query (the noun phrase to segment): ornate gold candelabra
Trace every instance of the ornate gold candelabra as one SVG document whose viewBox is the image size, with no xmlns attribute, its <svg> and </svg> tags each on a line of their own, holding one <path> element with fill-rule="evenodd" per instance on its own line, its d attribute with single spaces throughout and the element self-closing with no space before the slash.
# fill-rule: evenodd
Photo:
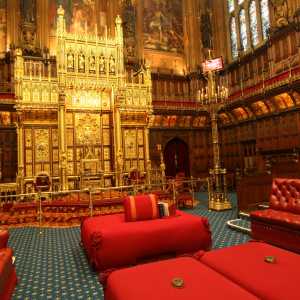
<svg viewBox="0 0 300 300">
<path fill-rule="evenodd" d="M 213 168 L 209 172 L 209 184 L 208 188 L 209 198 L 209 209 L 219 211 L 229 209 L 231 209 L 231 203 L 228 198 L 226 179 L 226 168 L 221 168 L 220 157 L 220 148 L 218 128 L 218 113 L 224 106 L 228 97 L 228 89 L 222 85 L 216 84 L 216 71 L 212 70 L 208 70 L 207 75 L 207 86 L 198 91 L 198 100 L 201 104 L 204 110 L 208 112 L 211 118 L 212 139 L 213 153 Z M 209 58 L 211 61 L 211 55 L 209 52 Z"/>
<path fill-rule="evenodd" d="M 160 167 L 161 175 L 161 179 L 163 190 L 165 190 L 166 186 L 166 180 L 165 169 L 166 169 L 164 161 L 162 149 L 162 145 L 161 144 L 157 144 L 156 146 L 158 151 L 160 155 Z"/>
</svg>

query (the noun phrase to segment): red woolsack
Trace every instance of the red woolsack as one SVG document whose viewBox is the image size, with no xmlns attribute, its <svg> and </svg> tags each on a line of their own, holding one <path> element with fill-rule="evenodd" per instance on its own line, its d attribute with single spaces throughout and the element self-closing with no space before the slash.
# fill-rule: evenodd
<svg viewBox="0 0 300 300">
<path fill-rule="evenodd" d="M 146 220 L 155 219 L 159 217 L 159 215 L 156 195 L 152 194 L 142 194 L 144 195 L 131 196 L 127 196 L 124 200 L 124 205 L 125 219 L 127 222 L 130 221 Z"/>
</svg>

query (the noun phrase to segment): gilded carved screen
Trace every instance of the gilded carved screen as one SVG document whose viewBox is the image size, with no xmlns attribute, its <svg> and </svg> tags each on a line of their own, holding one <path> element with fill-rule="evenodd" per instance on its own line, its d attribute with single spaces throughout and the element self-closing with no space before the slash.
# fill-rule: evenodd
<svg viewBox="0 0 300 300">
<path fill-rule="evenodd" d="M 81 145 L 87 145 L 85 146 L 99 144 L 100 142 L 100 115 L 98 114 L 82 113 L 76 113 L 75 116 L 76 139 L 76 144 Z"/>
<path fill-rule="evenodd" d="M 0 53 L 6 51 L 6 33 L 7 29 L 6 8 L 6 0 L 0 0 Z"/>
<path fill-rule="evenodd" d="M 180 0 L 166 1 L 168 0 L 144 0 L 144 42 L 145 48 L 159 50 L 183 53 L 183 28 L 182 1 Z"/>
<path fill-rule="evenodd" d="M 133 168 L 137 168 L 141 171 L 143 172 L 145 168 L 144 139 L 144 128 L 124 128 L 123 131 L 123 138 L 125 157 L 125 170 L 128 171 Z"/>
<path fill-rule="evenodd" d="M 58 163 L 59 159 L 58 148 L 58 141 L 57 128 L 41 128 L 35 127 L 37 128 L 25 128 L 24 132 L 25 140 L 25 176 L 31 178 L 41 171 L 45 171 L 54 176 L 58 176 Z"/>
<path fill-rule="evenodd" d="M 104 173 L 108 173 L 112 171 L 112 165 L 111 167 L 113 151 L 111 119 L 112 119 L 111 113 L 107 112 L 97 113 L 83 112 L 69 111 L 66 114 L 67 138 L 66 136 L 67 143 L 68 175 L 80 175 L 81 166 L 81 162 L 87 155 L 91 154 L 93 158 L 98 159 L 100 168 Z"/>
<path fill-rule="evenodd" d="M 100 92 L 92 90 L 69 90 L 67 95 L 66 98 L 66 103 L 68 108 L 76 109 L 98 109 L 109 110 L 111 107 L 111 103 L 110 96 L 108 93 L 104 92 Z"/>
</svg>

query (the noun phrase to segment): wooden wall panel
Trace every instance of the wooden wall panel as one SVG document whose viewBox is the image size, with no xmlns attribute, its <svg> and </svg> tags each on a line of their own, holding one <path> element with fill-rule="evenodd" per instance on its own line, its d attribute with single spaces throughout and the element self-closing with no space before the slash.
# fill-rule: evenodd
<svg viewBox="0 0 300 300">
<path fill-rule="evenodd" d="M 0 128 L 0 155 L 1 173 L 0 182 L 10 182 L 15 181 L 16 177 L 17 169 L 17 138 L 16 129 L 12 128 Z"/>
</svg>

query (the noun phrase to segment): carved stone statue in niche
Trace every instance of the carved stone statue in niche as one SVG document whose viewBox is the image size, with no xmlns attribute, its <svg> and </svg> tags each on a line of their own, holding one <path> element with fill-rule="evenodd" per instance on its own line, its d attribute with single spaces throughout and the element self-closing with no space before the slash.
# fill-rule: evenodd
<svg viewBox="0 0 300 300">
<path fill-rule="evenodd" d="M 115 74 L 116 71 L 115 60 L 112 54 L 109 59 L 109 71 L 111 74 Z"/>
<path fill-rule="evenodd" d="M 122 149 L 119 149 L 117 154 L 117 158 L 118 170 L 121 172 L 123 172 L 124 166 L 124 161 Z"/>
<path fill-rule="evenodd" d="M 105 73 L 105 59 L 103 54 L 102 54 L 99 59 L 99 71 L 101 74 Z"/>
<path fill-rule="evenodd" d="M 83 72 L 84 74 L 85 70 L 85 57 L 81 52 L 78 57 L 78 70 L 79 72 Z"/>
<path fill-rule="evenodd" d="M 89 57 L 89 72 L 91 73 L 95 73 L 96 71 L 96 66 L 95 55 L 94 57 L 93 55 Z"/>
<path fill-rule="evenodd" d="M 273 0 L 271 1 L 274 8 L 274 14 L 276 25 L 276 27 L 282 27 L 288 25 L 289 21 L 288 23 L 289 14 L 288 5 L 286 0 Z"/>
<path fill-rule="evenodd" d="M 201 32 L 201 38 L 202 44 L 204 48 L 212 49 L 212 33 L 211 14 L 211 10 L 207 8 L 205 12 L 201 15 L 201 22 L 200 26 Z"/>
<path fill-rule="evenodd" d="M 70 71 L 74 71 L 74 55 L 72 53 L 68 53 L 67 56 L 67 69 Z"/>
</svg>

